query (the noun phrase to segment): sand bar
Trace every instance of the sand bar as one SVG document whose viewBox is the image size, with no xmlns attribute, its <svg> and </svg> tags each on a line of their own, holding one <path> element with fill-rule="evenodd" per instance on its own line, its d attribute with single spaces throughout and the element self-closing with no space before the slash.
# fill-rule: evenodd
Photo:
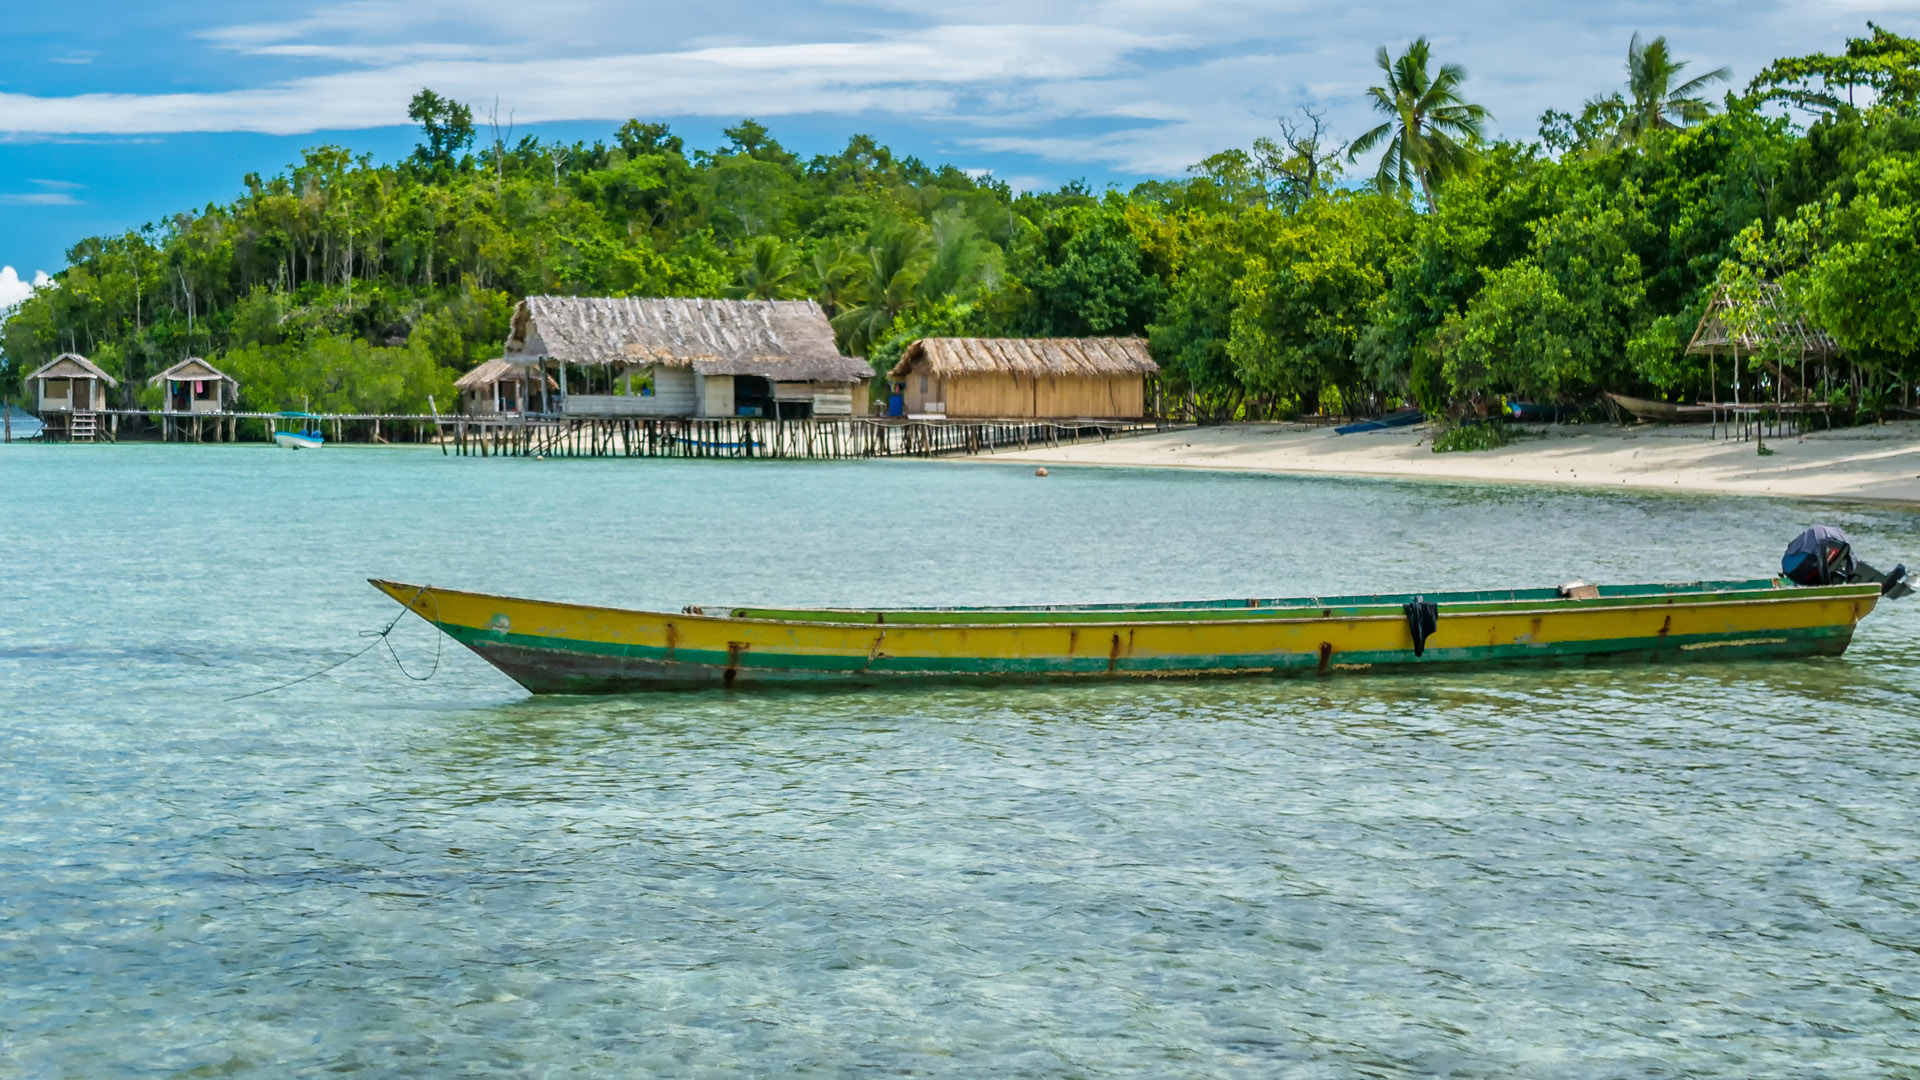
<svg viewBox="0 0 1920 1080">
<path fill-rule="evenodd" d="M 1195 428 L 1088 444 L 978 455 L 975 460 L 1042 464 L 1188 468 L 1312 475 L 1366 476 L 1508 483 L 1543 483 L 1578 487 L 1848 500 L 1920 502 L 1920 420 L 1767 439 L 1770 456 L 1759 455 L 1755 441 L 1712 438 L 1705 425 L 1549 426 L 1510 447 L 1490 451 L 1433 453 L 1427 426 L 1342 436 L 1325 427 L 1291 424 L 1241 424 Z"/>
</svg>

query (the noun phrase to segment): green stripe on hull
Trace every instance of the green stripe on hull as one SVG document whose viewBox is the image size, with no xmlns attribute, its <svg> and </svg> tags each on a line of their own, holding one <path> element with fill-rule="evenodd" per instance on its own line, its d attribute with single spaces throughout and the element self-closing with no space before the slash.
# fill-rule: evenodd
<svg viewBox="0 0 1920 1080">
<path fill-rule="evenodd" d="M 1856 586 L 1796 587 L 1769 578 L 1734 582 L 1702 582 L 1670 585 L 1601 587 L 1599 598 L 1572 601 L 1553 589 L 1233 600 L 1165 604 L 976 607 L 859 610 L 744 608 L 728 609 L 733 619 L 843 625 L 965 625 L 1125 623 L 1297 619 L 1301 621 L 1399 616 L 1405 604 L 1419 594 L 1454 615 L 1524 610 L 1591 610 L 1645 605 L 1652 600 L 1668 605 L 1722 603 L 1791 595 L 1795 600 L 1846 594 Z"/>
<path fill-rule="evenodd" d="M 1318 653 L 1299 653 L 1169 657 L 906 658 L 772 653 L 761 649 L 738 654 L 730 669 L 726 653 L 559 639 L 445 625 L 439 627 L 536 694 L 692 687 L 890 683 L 933 680 L 1168 677 L 1367 671 L 1383 672 L 1435 668 L 1584 665 L 1836 655 L 1846 650 L 1854 630 L 1850 624 L 1789 630 L 1745 631 L 1700 635 L 1430 649 L 1417 659 L 1409 649 L 1333 653 L 1324 665 Z"/>
</svg>

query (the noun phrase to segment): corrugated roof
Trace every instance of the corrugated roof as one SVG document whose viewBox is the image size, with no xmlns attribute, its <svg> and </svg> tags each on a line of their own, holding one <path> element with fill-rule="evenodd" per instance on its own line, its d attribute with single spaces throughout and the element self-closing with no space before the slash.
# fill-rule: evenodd
<svg viewBox="0 0 1920 1080">
<path fill-rule="evenodd" d="M 1052 376 L 1101 377 L 1155 375 L 1160 370 L 1149 354 L 1146 339 L 1131 338 L 1031 338 L 1027 339 L 927 338 L 911 343 L 891 372 L 896 379 L 918 369 L 941 378 L 986 374 L 1007 374 L 1025 377 Z"/>
<path fill-rule="evenodd" d="M 40 378 L 91 378 L 103 380 L 110 386 L 117 387 L 118 381 L 85 357 L 75 353 L 66 353 L 61 355 L 27 376 L 28 380 Z"/>
<path fill-rule="evenodd" d="M 524 299 L 516 308 L 505 350 L 509 358 L 546 358 L 579 365 L 658 365 L 688 367 L 703 375 L 756 375 L 786 381 L 853 382 L 872 377 L 865 361 L 840 355 L 825 313 L 813 301 L 779 301 L 641 298 L 588 298 L 537 296 Z"/>
</svg>

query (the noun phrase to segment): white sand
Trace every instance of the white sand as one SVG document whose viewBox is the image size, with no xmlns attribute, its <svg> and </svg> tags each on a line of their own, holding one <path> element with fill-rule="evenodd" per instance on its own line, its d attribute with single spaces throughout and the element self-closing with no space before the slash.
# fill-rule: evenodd
<svg viewBox="0 0 1920 1080">
<path fill-rule="evenodd" d="M 1857 500 L 1920 502 L 1920 420 L 1766 440 L 1772 456 L 1759 456 L 1754 442 L 1710 438 L 1706 426 L 1549 426 L 1543 436 L 1494 451 L 1432 453 L 1428 427 L 1340 436 L 1329 428 L 1284 424 L 1250 424 L 1197 428 L 1048 449 L 982 454 L 973 460 L 1041 464 L 1187 468 L 1510 483 L 1544 483 L 1584 487 Z"/>
</svg>

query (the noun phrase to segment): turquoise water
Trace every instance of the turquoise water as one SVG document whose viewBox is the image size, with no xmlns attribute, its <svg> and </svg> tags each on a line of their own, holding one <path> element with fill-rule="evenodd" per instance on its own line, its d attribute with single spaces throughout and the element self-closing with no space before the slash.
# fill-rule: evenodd
<svg viewBox="0 0 1920 1080">
<path fill-rule="evenodd" d="M 1920 526 L 1906 509 L 1248 476 L 928 463 L 543 462 L 447 458 L 426 449 L 0 446 L 0 1076 L 813 1076 L 1889 1076 L 1920 1072 L 1919 603 L 1883 606 L 1842 659 L 1790 665 L 884 692 L 531 699 L 464 650 L 446 652 L 412 619 L 394 637 L 415 683 L 378 655 L 277 694 L 224 702 L 338 660 L 398 609 L 363 583 L 369 575 L 612 604 L 1084 601 L 1763 576 L 1805 523 L 1838 523 L 1881 565 L 1920 557 Z"/>
</svg>

